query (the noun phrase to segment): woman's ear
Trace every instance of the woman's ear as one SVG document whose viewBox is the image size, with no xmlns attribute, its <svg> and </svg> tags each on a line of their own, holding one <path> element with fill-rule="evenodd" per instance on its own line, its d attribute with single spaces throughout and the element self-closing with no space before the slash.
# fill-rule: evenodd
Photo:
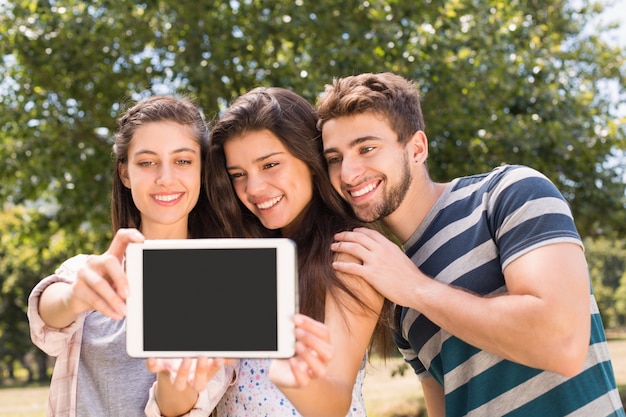
<svg viewBox="0 0 626 417">
<path fill-rule="evenodd" d="M 119 162 L 118 165 L 118 174 L 120 177 L 121 181 L 126 188 L 130 189 L 131 187 L 130 180 L 128 174 L 128 167 L 126 163 Z"/>
</svg>

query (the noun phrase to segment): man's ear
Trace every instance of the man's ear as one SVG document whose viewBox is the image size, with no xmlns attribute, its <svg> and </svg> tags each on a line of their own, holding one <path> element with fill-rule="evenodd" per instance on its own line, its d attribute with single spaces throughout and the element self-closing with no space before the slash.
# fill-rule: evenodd
<svg viewBox="0 0 626 417">
<path fill-rule="evenodd" d="M 126 163 L 119 162 L 118 165 L 118 173 L 120 177 L 121 181 L 126 188 L 130 189 L 130 180 L 128 174 L 128 167 Z"/>
<path fill-rule="evenodd" d="M 415 132 L 409 141 L 411 154 L 410 155 L 412 160 L 419 163 L 423 163 L 427 159 L 428 155 L 428 141 L 427 137 L 423 131 L 420 130 Z"/>
</svg>

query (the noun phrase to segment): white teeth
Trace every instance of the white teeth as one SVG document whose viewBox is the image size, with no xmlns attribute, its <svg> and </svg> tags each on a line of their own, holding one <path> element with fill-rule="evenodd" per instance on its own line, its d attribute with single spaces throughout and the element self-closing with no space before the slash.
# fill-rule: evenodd
<svg viewBox="0 0 626 417">
<path fill-rule="evenodd" d="M 272 207 L 280 201 L 283 197 L 284 196 L 279 196 L 259 204 L 256 204 L 257 208 L 262 209 L 267 209 Z"/>
<path fill-rule="evenodd" d="M 352 197 L 359 197 L 371 191 L 377 187 L 376 183 L 373 183 L 357 191 L 351 192 L 350 193 Z"/>
<path fill-rule="evenodd" d="M 154 197 L 157 201 L 168 202 L 178 199 L 182 194 L 183 193 L 177 193 L 179 194 L 161 195 L 155 195 Z"/>
</svg>

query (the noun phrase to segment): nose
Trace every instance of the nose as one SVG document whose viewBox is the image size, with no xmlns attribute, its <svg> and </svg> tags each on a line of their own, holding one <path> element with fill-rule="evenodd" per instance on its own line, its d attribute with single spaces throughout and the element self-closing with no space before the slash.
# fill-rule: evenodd
<svg viewBox="0 0 626 417">
<path fill-rule="evenodd" d="M 361 177 L 364 171 L 364 167 L 357 158 L 350 157 L 344 155 L 341 165 L 341 181 L 346 184 L 357 184 L 359 177 Z"/>
<path fill-rule="evenodd" d="M 165 186 L 171 184 L 175 181 L 175 173 L 173 168 L 163 163 L 159 168 L 158 176 L 156 181 L 158 185 Z"/>
<path fill-rule="evenodd" d="M 265 190 L 266 184 L 262 176 L 254 173 L 249 172 L 247 175 L 246 188 L 245 186 L 246 193 L 253 196 L 260 194 Z"/>
</svg>

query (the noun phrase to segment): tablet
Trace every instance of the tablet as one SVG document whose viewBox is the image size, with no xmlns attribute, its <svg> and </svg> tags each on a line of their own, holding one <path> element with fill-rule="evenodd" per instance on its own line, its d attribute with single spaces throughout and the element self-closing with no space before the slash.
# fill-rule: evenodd
<svg viewBox="0 0 626 417">
<path fill-rule="evenodd" d="M 201 356 L 231 358 L 286 358 L 294 355 L 295 343 L 293 316 L 298 310 L 298 282 L 296 245 L 293 241 L 283 238 L 219 238 L 221 239 L 147 240 L 142 243 L 130 243 L 126 251 L 126 270 L 129 283 L 129 295 L 127 299 L 127 351 L 130 357 L 192 357 Z"/>
</svg>

